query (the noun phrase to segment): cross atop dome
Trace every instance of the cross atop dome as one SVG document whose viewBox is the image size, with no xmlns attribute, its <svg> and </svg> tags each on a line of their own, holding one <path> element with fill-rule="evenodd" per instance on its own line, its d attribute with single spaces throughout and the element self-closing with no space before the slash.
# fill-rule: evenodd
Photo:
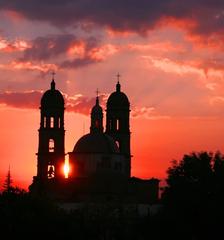
<svg viewBox="0 0 224 240">
<path fill-rule="evenodd" d="M 119 73 L 115 76 L 117 76 L 117 80 L 116 89 L 117 92 L 121 92 L 120 91 L 121 86 L 119 82 L 121 75 Z"/>
<path fill-rule="evenodd" d="M 97 87 L 96 93 L 97 97 L 96 95 L 96 105 L 99 105 L 99 91 Z"/>
<path fill-rule="evenodd" d="M 118 84 L 121 76 L 119 73 L 119 71 L 117 75 L 116 74 L 117 78 Z"/>
<path fill-rule="evenodd" d="M 51 74 L 52 74 L 51 88 L 51 90 L 55 90 L 55 84 L 54 77 L 56 74 L 53 70 Z"/>
</svg>

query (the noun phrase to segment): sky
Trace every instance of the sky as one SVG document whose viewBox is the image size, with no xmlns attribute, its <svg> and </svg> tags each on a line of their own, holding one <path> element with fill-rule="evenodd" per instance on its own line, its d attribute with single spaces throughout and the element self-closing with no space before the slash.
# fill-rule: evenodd
<svg viewBox="0 0 224 240">
<path fill-rule="evenodd" d="M 97 87 L 100 93 L 100 102 L 104 109 L 107 98 L 115 89 L 117 72 L 120 73 L 121 90 L 126 93 L 131 104 L 131 136 L 132 166 L 131 175 L 146 179 L 154 177 L 162 180 L 166 178 L 166 172 L 172 161 L 181 159 L 183 155 L 196 151 L 224 151 L 224 68 L 224 0 L 156 0 L 43 0 L 0 0 L 0 6 L 0 185 L 4 180 L 10 165 L 13 184 L 26 188 L 32 183 L 32 177 L 36 175 L 36 154 L 38 147 L 38 130 L 40 122 L 40 114 L 39 109 L 41 96 L 50 86 L 52 70 L 56 72 L 55 79 L 57 88 L 63 93 L 66 103 L 65 122 L 66 136 L 65 140 L 66 152 L 71 151 L 79 138 L 89 132 L 90 118 L 90 111 L 95 101 Z"/>
</svg>

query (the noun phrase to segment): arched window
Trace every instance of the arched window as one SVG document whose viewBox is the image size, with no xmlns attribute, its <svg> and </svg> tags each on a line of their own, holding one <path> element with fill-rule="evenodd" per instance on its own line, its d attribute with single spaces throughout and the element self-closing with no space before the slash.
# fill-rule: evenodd
<svg viewBox="0 0 224 240">
<path fill-rule="evenodd" d="M 48 175 L 47 174 L 48 179 L 50 179 L 54 178 L 55 174 L 55 169 L 54 165 L 48 165 L 48 169 L 47 173 Z"/>
<path fill-rule="evenodd" d="M 44 128 L 46 128 L 47 124 L 47 120 L 45 116 L 43 120 L 44 120 Z"/>
<path fill-rule="evenodd" d="M 58 121 L 58 128 L 61 128 L 61 118 L 59 116 Z"/>
<path fill-rule="evenodd" d="M 111 131 L 112 127 L 112 120 L 110 118 L 109 123 L 109 128 Z"/>
<path fill-rule="evenodd" d="M 116 130 L 119 130 L 120 126 L 119 127 L 120 123 L 119 119 L 116 119 Z"/>
<path fill-rule="evenodd" d="M 99 128 L 99 120 L 96 120 L 95 123 L 95 127 L 98 128 Z"/>
<path fill-rule="evenodd" d="M 50 128 L 54 128 L 54 117 L 50 117 Z"/>
<path fill-rule="evenodd" d="M 55 143 L 53 139 L 49 139 L 49 152 L 54 152 L 55 150 Z"/>
<path fill-rule="evenodd" d="M 119 141 L 115 141 L 116 144 L 119 149 L 120 149 L 120 145 Z"/>
</svg>

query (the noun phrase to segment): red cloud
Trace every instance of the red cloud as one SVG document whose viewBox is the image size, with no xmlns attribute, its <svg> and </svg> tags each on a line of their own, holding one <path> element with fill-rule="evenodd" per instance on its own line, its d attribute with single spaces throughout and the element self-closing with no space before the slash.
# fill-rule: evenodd
<svg viewBox="0 0 224 240">
<path fill-rule="evenodd" d="M 27 42 L 23 40 L 16 39 L 15 41 L 10 41 L 7 39 L 0 37 L 0 51 L 7 52 L 21 51 L 25 51 L 26 49 L 30 48 L 30 44 Z"/>
</svg>

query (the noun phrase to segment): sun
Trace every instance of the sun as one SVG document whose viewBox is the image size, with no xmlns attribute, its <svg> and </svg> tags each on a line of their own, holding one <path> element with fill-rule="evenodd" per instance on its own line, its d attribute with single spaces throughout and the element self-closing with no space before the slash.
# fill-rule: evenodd
<svg viewBox="0 0 224 240">
<path fill-rule="evenodd" d="M 69 160 L 67 159 L 65 159 L 64 169 L 62 170 L 64 170 L 64 174 L 65 178 L 68 178 L 69 173 L 70 169 L 69 164 Z"/>
</svg>

